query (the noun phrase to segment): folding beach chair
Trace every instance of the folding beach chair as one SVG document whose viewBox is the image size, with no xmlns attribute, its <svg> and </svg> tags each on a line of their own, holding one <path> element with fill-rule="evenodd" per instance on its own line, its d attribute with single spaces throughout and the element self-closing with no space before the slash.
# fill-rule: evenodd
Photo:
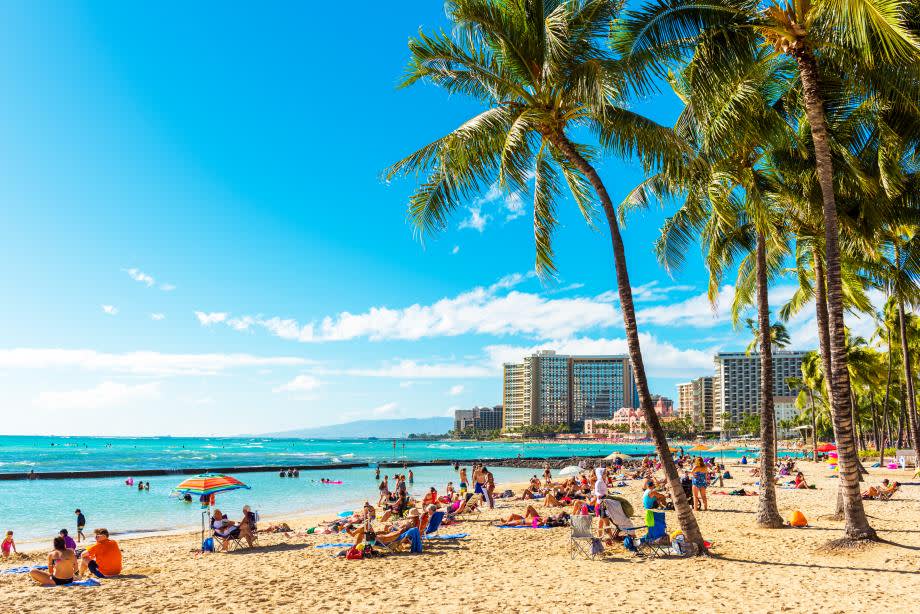
<svg viewBox="0 0 920 614">
<path fill-rule="evenodd" d="M 594 539 L 597 539 L 593 533 L 593 515 L 576 515 L 571 517 L 570 552 L 573 561 L 580 552 L 585 558 L 593 560 L 596 555 L 593 546 Z"/>
<path fill-rule="evenodd" d="M 671 543 L 667 530 L 664 512 L 656 512 L 649 510 L 647 513 L 647 525 L 648 529 L 645 536 L 638 540 L 637 551 L 640 553 L 646 552 L 654 557 L 665 556 L 670 553 Z"/>
<path fill-rule="evenodd" d="M 423 534 L 423 539 L 429 540 L 436 535 L 445 517 L 445 512 L 441 511 L 438 511 L 433 513 Z"/>
</svg>

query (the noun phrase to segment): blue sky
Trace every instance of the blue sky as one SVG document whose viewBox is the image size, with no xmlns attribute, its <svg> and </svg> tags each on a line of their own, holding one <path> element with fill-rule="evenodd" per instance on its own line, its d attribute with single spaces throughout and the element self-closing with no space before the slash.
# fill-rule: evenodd
<svg viewBox="0 0 920 614">
<path fill-rule="evenodd" d="M 569 201 L 556 240 L 560 280 L 547 286 L 535 278 L 529 201 L 488 189 L 458 214 L 447 231 L 421 244 L 406 221 L 405 204 L 413 181 L 381 182 L 381 169 L 460 123 L 479 107 L 426 85 L 397 91 L 410 34 L 446 23 L 440 2 L 367 3 L 359 16 L 343 17 L 334 3 L 137 3 L 36 1 L 0 5 L 0 198 L 3 214 L 0 229 L 0 401 L 4 409 L 3 433 L 144 434 L 228 434 L 271 431 L 357 419 L 445 415 L 453 408 L 501 402 L 500 364 L 541 346 L 572 352 L 624 352 L 622 324 L 615 299 L 609 239 L 587 228 Z M 675 397 L 675 383 L 710 372 L 713 351 L 744 348 L 748 333 L 731 331 L 724 304 L 714 311 L 705 300 L 705 273 L 696 254 L 675 280 L 657 265 L 650 248 L 665 213 L 656 211 L 630 217 L 625 238 L 652 391 Z M 643 178 L 636 165 L 607 159 L 600 170 L 616 200 Z M 673 96 L 663 94 L 634 104 L 636 109 L 669 124 L 680 110 Z M 792 325 L 795 346 L 808 350 L 814 342 L 807 316 Z M 788 295 L 790 282 L 777 284 L 776 300 Z"/>
</svg>

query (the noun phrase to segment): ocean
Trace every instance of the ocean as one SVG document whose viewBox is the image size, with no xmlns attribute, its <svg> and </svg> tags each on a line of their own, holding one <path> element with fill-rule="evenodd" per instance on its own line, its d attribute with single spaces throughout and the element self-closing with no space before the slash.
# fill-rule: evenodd
<svg viewBox="0 0 920 614">
<path fill-rule="evenodd" d="M 1 436 L 0 441 L 0 472 L 167 469 L 275 465 L 322 465 L 328 468 L 301 472 L 299 478 L 279 478 L 277 473 L 242 473 L 236 476 L 251 488 L 217 495 L 217 506 L 237 519 L 244 504 L 249 504 L 266 519 L 295 514 L 333 514 L 359 506 L 365 500 L 375 501 L 377 490 L 373 467 L 342 469 L 336 465 L 354 462 L 416 461 L 580 455 L 605 455 L 615 450 L 639 455 L 654 450 L 650 445 L 504 443 L 457 441 L 397 441 L 394 449 L 393 440 L 326 440 L 247 438 L 117 438 Z M 75 509 L 80 507 L 87 519 L 87 528 L 105 527 L 115 534 L 139 534 L 199 527 L 201 512 L 198 503 L 184 503 L 172 490 L 186 475 L 143 477 L 152 485 L 149 492 L 126 486 L 124 478 L 40 480 L 0 480 L 0 531 L 13 530 L 18 544 L 49 543 L 61 527 L 75 531 Z M 452 466 L 414 467 L 415 480 L 410 491 L 421 497 L 432 485 L 442 492 L 448 480 L 458 481 Z M 492 468 L 498 484 L 528 480 L 534 469 Z M 319 479 L 341 480 L 343 484 L 325 485 Z M 382 474 L 393 474 L 397 470 L 384 468 Z"/>
</svg>

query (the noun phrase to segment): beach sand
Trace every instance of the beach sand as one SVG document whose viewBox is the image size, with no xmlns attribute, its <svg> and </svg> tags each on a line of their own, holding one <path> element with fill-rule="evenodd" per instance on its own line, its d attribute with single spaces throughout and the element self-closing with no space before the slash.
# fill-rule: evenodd
<svg viewBox="0 0 920 614">
<path fill-rule="evenodd" d="M 568 528 L 541 530 L 508 530 L 489 526 L 492 519 L 525 509 L 526 502 L 505 500 L 479 518 L 446 529 L 471 534 L 460 546 L 435 545 L 421 555 L 402 554 L 349 562 L 315 545 L 349 540 L 331 534 L 286 538 L 281 535 L 261 535 L 259 548 L 227 554 L 194 555 L 197 535 L 162 536 L 123 540 L 124 576 L 105 580 L 98 588 L 40 588 L 23 575 L 0 575 L 0 612 L 333 612 L 580 612 L 586 609 L 621 612 L 854 612 L 874 609 L 885 612 L 917 612 L 920 607 L 920 485 L 905 485 L 891 502 L 866 501 L 867 514 L 885 542 L 843 553 L 826 553 L 821 546 L 841 535 L 841 523 L 826 518 L 834 510 L 836 483 L 824 465 L 802 463 L 805 475 L 818 490 L 777 490 L 780 510 L 786 517 L 794 508 L 804 512 L 811 526 L 800 529 L 764 530 L 753 526 L 757 497 L 718 496 L 710 489 L 710 511 L 697 514 L 706 539 L 715 544 L 710 558 L 641 559 L 617 546 L 600 560 L 570 559 Z M 872 469 L 867 483 L 876 484 L 884 477 L 910 483 L 912 472 Z M 739 467 L 729 466 L 735 478 L 726 482 L 725 491 L 756 480 Z M 640 481 L 631 481 L 621 491 L 640 508 Z M 289 521 L 296 530 L 311 525 L 304 518 Z M 674 512 L 667 512 L 668 529 L 678 528 Z M 35 553 L 30 560 L 43 563 L 44 554 Z"/>
</svg>

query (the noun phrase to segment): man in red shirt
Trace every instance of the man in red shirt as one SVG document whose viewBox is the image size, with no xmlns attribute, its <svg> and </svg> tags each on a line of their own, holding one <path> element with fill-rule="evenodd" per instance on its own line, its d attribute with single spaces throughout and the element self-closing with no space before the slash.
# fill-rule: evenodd
<svg viewBox="0 0 920 614">
<path fill-rule="evenodd" d="M 88 570 L 98 577 L 103 578 L 107 576 L 119 575 L 122 570 L 122 556 L 118 544 L 113 540 L 109 539 L 109 534 L 106 528 L 100 528 L 93 530 L 96 543 L 88 547 L 81 557 L 81 576 Z"/>
</svg>

